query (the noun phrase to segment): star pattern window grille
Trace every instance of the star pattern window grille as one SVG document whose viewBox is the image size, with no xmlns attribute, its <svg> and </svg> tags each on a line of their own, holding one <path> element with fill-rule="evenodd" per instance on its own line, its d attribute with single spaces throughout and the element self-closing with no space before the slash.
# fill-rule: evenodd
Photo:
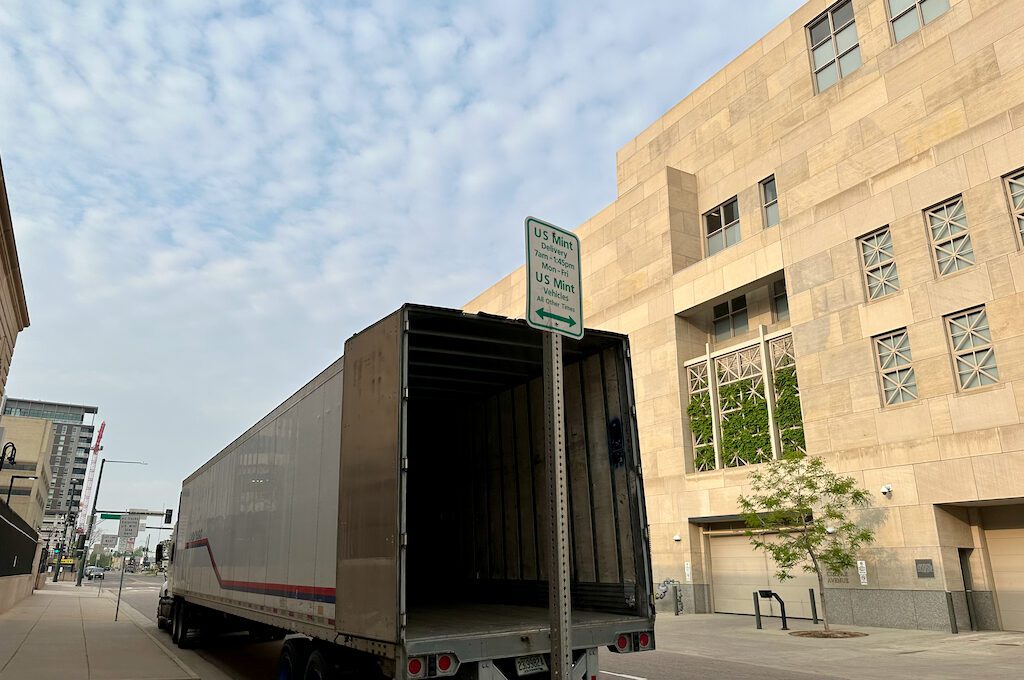
<svg viewBox="0 0 1024 680">
<path fill-rule="evenodd" d="M 899 281 L 897 269 L 894 257 L 893 246 L 890 229 L 888 227 L 863 237 L 860 241 L 861 251 L 869 298 L 874 299 L 882 298 L 899 290 Z"/>
<path fill-rule="evenodd" d="M 968 222 L 962 198 L 957 198 L 926 212 L 939 275 L 944 276 L 965 269 L 975 264 L 975 257 L 972 243 L 968 229 Z"/>
<path fill-rule="evenodd" d="M 707 363 L 701 363 L 692 365 L 687 368 L 689 391 L 692 394 L 704 391 L 708 389 L 708 378 Z"/>
<path fill-rule="evenodd" d="M 769 352 L 773 368 L 777 370 L 795 365 L 795 358 L 793 340 L 792 335 L 787 335 L 769 340 Z"/>
<path fill-rule="evenodd" d="M 955 365 L 959 383 L 962 389 L 969 389 L 999 382 L 999 377 L 986 310 L 982 306 L 947 318 L 947 322 L 954 354 Z"/>
<path fill-rule="evenodd" d="M 1010 197 L 1011 208 L 1017 224 L 1018 231 L 1024 240 L 1024 171 L 1023 171 L 1007 179 L 1007 186 Z"/>
<path fill-rule="evenodd" d="M 918 394 L 909 341 L 906 328 L 875 339 L 876 351 L 886 405 L 895 405 L 915 400 Z"/>
</svg>

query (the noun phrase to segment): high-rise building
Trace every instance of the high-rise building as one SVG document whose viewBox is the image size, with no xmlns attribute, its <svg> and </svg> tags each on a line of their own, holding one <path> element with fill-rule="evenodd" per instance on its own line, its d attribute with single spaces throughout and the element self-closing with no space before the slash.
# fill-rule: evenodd
<svg viewBox="0 0 1024 680">
<path fill-rule="evenodd" d="M 792 615 L 805 616 L 818 581 L 797 570 L 794 582 L 778 583 L 770 559 L 751 547 L 738 512 L 750 468 L 793 451 L 822 457 L 832 469 L 852 476 L 873 495 L 877 541 L 858 555 L 859 566 L 824 583 L 833 621 L 908 628 L 1024 630 L 1024 1 L 1015 0 L 810 0 L 618 151 L 616 198 L 575 230 L 581 240 L 586 325 L 629 333 L 655 579 L 678 581 L 686 612 L 751 612 L 754 590 L 780 589 Z M 523 269 L 500 281 L 466 307 L 521 318 L 526 307 Z"/>
<path fill-rule="evenodd" d="M 52 478 L 45 511 L 46 515 L 51 516 L 72 512 L 77 513 L 82 494 L 89 462 L 89 453 L 92 446 L 98 408 L 90 406 L 8 398 L 4 407 L 4 415 L 51 420 L 52 442 L 50 453 L 50 464 Z"/>
</svg>

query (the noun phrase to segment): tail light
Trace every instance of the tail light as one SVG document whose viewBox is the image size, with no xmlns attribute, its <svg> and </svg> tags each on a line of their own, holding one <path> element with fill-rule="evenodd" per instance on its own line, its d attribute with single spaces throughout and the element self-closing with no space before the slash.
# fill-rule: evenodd
<svg viewBox="0 0 1024 680">
<path fill-rule="evenodd" d="M 422 678 L 449 677 L 455 675 L 459 669 L 460 663 L 457 656 L 452 653 L 441 653 L 434 655 L 428 655 L 409 658 L 407 664 L 407 678 L 411 680 Z"/>
<path fill-rule="evenodd" d="M 609 650 L 618 653 L 627 653 L 639 651 L 645 651 L 654 649 L 654 637 L 653 632 L 649 631 L 636 632 L 619 634 L 616 639 L 615 644 L 609 646 Z"/>
</svg>

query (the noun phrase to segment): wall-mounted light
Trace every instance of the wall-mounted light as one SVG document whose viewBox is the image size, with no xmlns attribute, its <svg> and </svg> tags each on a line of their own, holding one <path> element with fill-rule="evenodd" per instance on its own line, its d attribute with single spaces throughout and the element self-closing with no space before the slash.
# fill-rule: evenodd
<svg viewBox="0 0 1024 680">
<path fill-rule="evenodd" d="M 681 535 L 677 534 L 672 537 L 672 540 L 677 543 L 682 541 Z"/>
<path fill-rule="evenodd" d="M 891 484 L 886 484 L 881 487 L 880 492 L 883 496 L 890 497 L 893 491 L 893 488 Z"/>
</svg>

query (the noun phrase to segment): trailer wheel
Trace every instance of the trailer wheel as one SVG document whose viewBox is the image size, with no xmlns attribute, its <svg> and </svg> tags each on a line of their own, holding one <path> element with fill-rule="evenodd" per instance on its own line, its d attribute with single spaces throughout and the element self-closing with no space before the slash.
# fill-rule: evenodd
<svg viewBox="0 0 1024 680">
<path fill-rule="evenodd" d="M 182 601 L 178 605 L 178 610 L 174 618 L 174 631 L 177 631 L 177 638 L 175 641 L 172 633 L 172 639 L 180 649 L 187 649 L 191 647 L 192 643 L 188 637 L 190 629 L 194 616 L 190 606 L 186 602 Z"/>
<path fill-rule="evenodd" d="M 303 638 L 290 638 L 284 643 L 279 658 L 277 680 L 302 680 L 310 649 L 310 641 Z"/>
<path fill-rule="evenodd" d="M 181 602 L 176 600 L 172 605 L 171 634 L 172 643 L 178 645 L 181 638 Z"/>
<path fill-rule="evenodd" d="M 305 667 L 305 672 L 303 680 L 328 680 L 331 678 L 337 677 L 335 673 L 335 665 L 328 656 L 322 651 L 318 649 L 313 651 L 310 655 Z"/>
</svg>

